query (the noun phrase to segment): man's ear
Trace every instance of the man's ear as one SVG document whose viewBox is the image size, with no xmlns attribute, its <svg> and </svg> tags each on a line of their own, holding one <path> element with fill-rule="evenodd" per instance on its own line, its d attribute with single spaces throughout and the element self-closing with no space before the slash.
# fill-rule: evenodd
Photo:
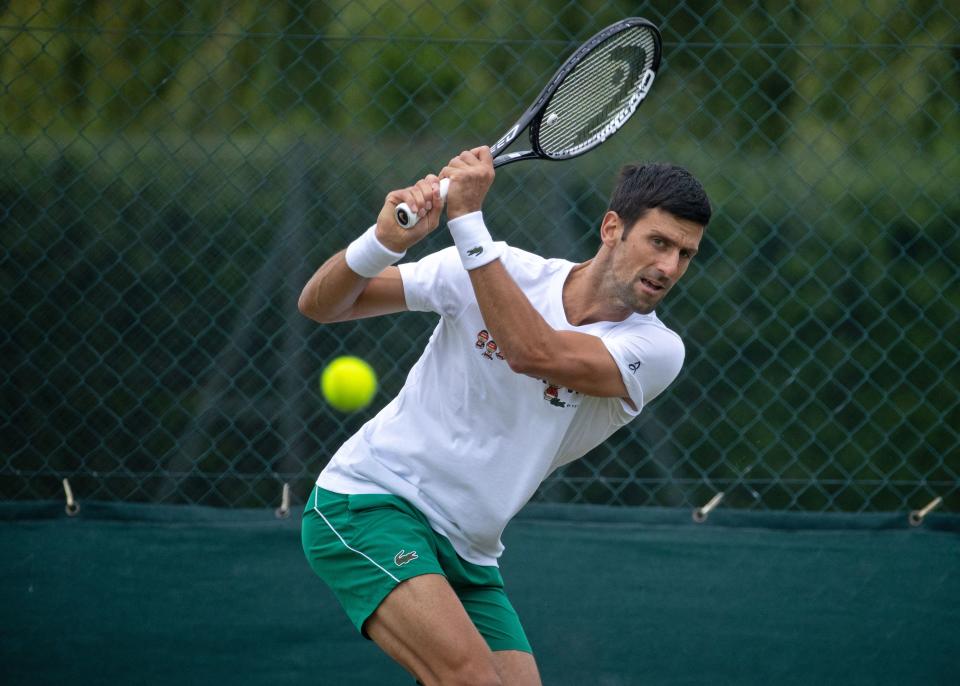
<svg viewBox="0 0 960 686">
<path fill-rule="evenodd" d="M 608 247 L 612 247 L 621 240 L 623 229 L 623 223 L 617 212 L 610 210 L 605 213 L 602 220 L 600 230 L 601 239 L 602 243 Z"/>
</svg>

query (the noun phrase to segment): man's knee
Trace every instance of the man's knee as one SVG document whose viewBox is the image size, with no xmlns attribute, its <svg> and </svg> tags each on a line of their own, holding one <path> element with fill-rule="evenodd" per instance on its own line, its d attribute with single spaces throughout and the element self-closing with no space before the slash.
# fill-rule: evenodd
<svg viewBox="0 0 960 686">
<path fill-rule="evenodd" d="M 457 686 L 502 686 L 502 682 L 492 661 L 483 657 L 470 657 L 452 665 L 446 665 L 438 670 L 437 679 L 438 684 Z"/>
</svg>

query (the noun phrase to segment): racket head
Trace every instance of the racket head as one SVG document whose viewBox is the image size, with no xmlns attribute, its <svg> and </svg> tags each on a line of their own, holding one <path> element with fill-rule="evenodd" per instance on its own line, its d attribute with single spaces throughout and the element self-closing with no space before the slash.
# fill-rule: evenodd
<svg viewBox="0 0 960 686">
<path fill-rule="evenodd" d="M 598 146 L 623 126 L 647 95 L 660 65 L 662 49 L 662 40 L 658 28 L 645 18 L 631 17 L 607 27 L 583 44 L 560 68 L 522 119 L 529 115 L 529 135 L 533 154 L 538 157 L 555 160 L 568 159 L 582 154 Z"/>
</svg>

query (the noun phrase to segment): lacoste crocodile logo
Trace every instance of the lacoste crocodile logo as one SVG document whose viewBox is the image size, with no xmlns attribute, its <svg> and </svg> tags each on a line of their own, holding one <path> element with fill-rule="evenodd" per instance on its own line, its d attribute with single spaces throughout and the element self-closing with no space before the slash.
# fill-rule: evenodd
<svg viewBox="0 0 960 686">
<path fill-rule="evenodd" d="M 481 246 L 477 246 L 467 251 L 467 255 L 471 257 L 479 256 L 485 249 Z"/>
<path fill-rule="evenodd" d="M 412 551 L 407 554 L 403 548 L 394 556 L 394 562 L 396 566 L 403 566 L 418 558 L 416 551 Z"/>
</svg>

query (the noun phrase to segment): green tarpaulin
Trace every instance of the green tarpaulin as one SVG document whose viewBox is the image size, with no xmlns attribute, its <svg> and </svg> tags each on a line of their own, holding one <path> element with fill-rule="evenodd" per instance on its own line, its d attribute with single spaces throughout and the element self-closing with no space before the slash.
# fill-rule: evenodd
<svg viewBox="0 0 960 686">
<path fill-rule="evenodd" d="M 704 525 L 692 524 L 689 511 L 566 506 L 529 506 L 507 529 L 502 567 L 508 591 L 528 630 L 546 685 L 711 684 L 891 684 L 960 684 L 960 517 L 932 514 L 920 528 L 908 527 L 905 515 L 822 515 L 715 512 Z M 356 685 L 413 684 L 404 672 L 354 632 L 331 595 L 309 569 L 299 548 L 299 514 L 278 521 L 271 510 L 243 511 L 187 507 L 84 503 L 78 517 L 68 518 L 58 503 L 0 503 L 0 668 L 5 686 L 24 684 L 267 684 Z"/>
</svg>

